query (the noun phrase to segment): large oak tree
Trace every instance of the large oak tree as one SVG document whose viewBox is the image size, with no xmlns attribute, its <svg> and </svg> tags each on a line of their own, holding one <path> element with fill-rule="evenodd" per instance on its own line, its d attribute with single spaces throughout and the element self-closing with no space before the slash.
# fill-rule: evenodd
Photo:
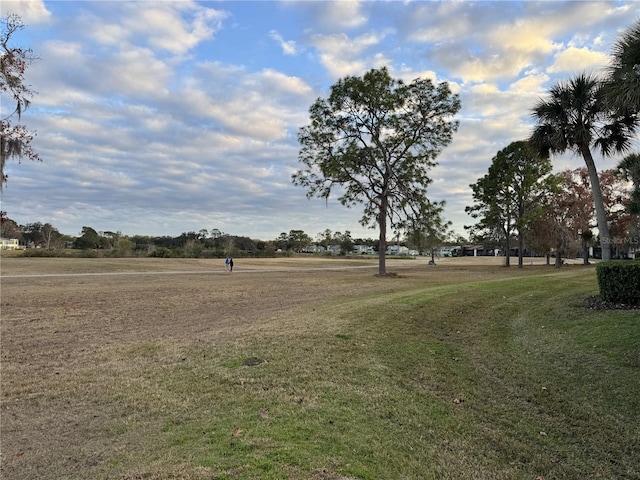
<svg viewBox="0 0 640 480">
<path fill-rule="evenodd" d="M 304 167 L 292 176 L 293 183 L 307 188 L 307 196 L 328 199 L 333 191 L 338 189 L 340 202 L 348 207 L 363 203 L 362 225 L 379 226 L 379 275 L 386 274 L 385 256 L 387 228 L 406 224 L 408 218 L 426 218 L 431 207 L 427 194 L 427 187 L 431 182 L 428 173 L 442 149 L 450 143 L 459 123 L 452 119 L 461 107 L 457 95 L 452 94 L 446 81 L 435 86 L 431 80 L 419 78 L 408 83 L 392 78 L 386 68 L 370 70 L 361 77 L 351 76 L 342 79 L 332 86 L 328 99 L 320 98 L 310 107 L 310 124 L 300 129 L 298 137 L 300 145 L 299 160 Z"/>
</svg>

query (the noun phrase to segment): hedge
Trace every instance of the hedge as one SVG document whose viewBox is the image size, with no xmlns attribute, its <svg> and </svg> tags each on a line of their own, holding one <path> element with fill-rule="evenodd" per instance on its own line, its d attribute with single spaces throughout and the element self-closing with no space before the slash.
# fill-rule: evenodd
<svg viewBox="0 0 640 480">
<path fill-rule="evenodd" d="M 600 262 L 596 268 L 597 278 L 601 297 L 604 301 L 635 305 L 640 304 L 640 261 L 618 261 Z"/>
</svg>

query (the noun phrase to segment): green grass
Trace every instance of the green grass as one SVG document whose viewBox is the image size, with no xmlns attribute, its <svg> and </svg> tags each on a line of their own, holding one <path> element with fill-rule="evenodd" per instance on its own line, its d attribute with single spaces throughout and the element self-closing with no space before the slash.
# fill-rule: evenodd
<svg viewBox="0 0 640 480">
<path fill-rule="evenodd" d="M 592 311 L 583 307 L 583 298 L 596 292 L 594 271 L 575 269 L 552 274 L 529 275 L 522 278 L 415 288 L 318 308 L 318 329 L 243 336 L 230 343 L 215 345 L 140 344 L 105 350 L 72 393 L 59 389 L 53 402 L 89 402 L 98 421 L 78 426 L 90 438 L 99 438 L 101 448 L 109 444 L 109 460 L 92 469 L 85 466 L 66 478 L 185 479 L 275 479 L 298 478 L 335 479 L 520 479 L 640 479 L 640 313 L 636 311 Z M 84 456 L 98 448 L 89 441 Z"/>
</svg>

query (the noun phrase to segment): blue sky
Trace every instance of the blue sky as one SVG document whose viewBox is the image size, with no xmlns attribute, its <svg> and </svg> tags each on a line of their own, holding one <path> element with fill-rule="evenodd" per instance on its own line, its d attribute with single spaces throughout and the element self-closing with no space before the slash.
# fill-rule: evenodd
<svg viewBox="0 0 640 480">
<path fill-rule="evenodd" d="M 599 73 L 606 67 L 611 46 L 619 34 L 640 17 L 640 1 L 595 2 L 337 1 L 215 1 L 1 1 L 1 14 L 18 13 L 27 25 L 15 42 L 30 47 L 40 58 L 27 72 L 27 82 L 38 93 L 22 121 L 39 134 L 33 143 L 44 162 L 8 162 L 9 182 L 2 193 L 2 210 L 19 223 L 49 222 L 65 234 L 78 235 L 83 226 L 126 234 L 170 235 L 215 228 L 230 234 L 268 240 L 296 228 L 312 236 L 324 230 L 350 231 L 354 237 L 377 237 L 377 231 L 359 226 L 360 209 L 343 207 L 335 200 L 306 199 L 304 190 L 291 184 L 291 176 L 298 167 L 297 131 L 308 122 L 308 109 L 317 97 L 325 97 L 337 79 L 386 65 L 393 76 L 409 81 L 419 77 L 448 82 L 461 99 L 460 128 L 431 173 L 430 199 L 447 201 L 445 214 L 459 234 L 472 222 L 463 209 L 472 202 L 469 185 L 485 174 L 494 155 L 513 141 L 527 138 L 532 127 L 530 109 L 553 83 L 583 71 Z M 570 155 L 552 159 L 556 170 L 581 166 L 581 159 Z M 599 169 L 615 167 L 616 160 L 596 157 Z"/>
</svg>

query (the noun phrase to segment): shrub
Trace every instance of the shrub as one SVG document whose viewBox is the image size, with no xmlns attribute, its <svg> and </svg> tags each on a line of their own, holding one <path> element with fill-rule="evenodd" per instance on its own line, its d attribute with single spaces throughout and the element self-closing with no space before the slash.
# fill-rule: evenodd
<svg viewBox="0 0 640 480">
<path fill-rule="evenodd" d="M 596 271 L 601 298 L 606 301 L 633 305 L 640 304 L 640 261 L 611 261 L 597 264 Z"/>
<path fill-rule="evenodd" d="M 22 257 L 55 258 L 59 257 L 72 258 L 79 257 L 81 256 L 81 252 L 77 250 L 57 249 L 42 249 L 30 248 L 22 251 L 21 255 Z"/>
<path fill-rule="evenodd" d="M 149 252 L 148 257 L 161 258 L 176 258 L 183 257 L 183 250 L 175 248 L 159 247 L 155 247 Z"/>
</svg>

